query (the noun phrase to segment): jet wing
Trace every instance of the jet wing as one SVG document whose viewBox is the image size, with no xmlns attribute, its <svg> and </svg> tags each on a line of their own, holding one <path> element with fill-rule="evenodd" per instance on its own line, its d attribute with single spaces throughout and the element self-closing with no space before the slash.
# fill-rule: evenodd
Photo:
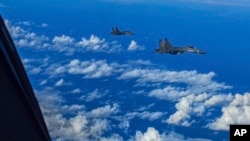
<svg viewBox="0 0 250 141">
<path fill-rule="evenodd" d="M 172 47 L 172 46 L 170 42 L 169 42 L 167 38 L 165 38 L 165 43 L 164 47 L 167 49 L 173 48 Z"/>
</svg>

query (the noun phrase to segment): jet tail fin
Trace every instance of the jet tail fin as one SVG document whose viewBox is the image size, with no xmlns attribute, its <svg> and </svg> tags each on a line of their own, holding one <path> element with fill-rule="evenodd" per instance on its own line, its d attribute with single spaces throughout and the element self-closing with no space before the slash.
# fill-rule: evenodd
<svg viewBox="0 0 250 141">
<path fill-rule="evenodd" d="M 161 54 L 166 52 L 166 48 L 164 47 L 164 43 L 160 38 L 159 40 L 159 48 L 154 50 L 157 51 L 155 52 L 161 53 Z"/>
<path fill-rule="evenodd" d="M 115 29 L 117 32 L 120 32 L 118 28 L 116 26 Z"/>
<path fill-rule="evenodd" d="M 168 48 L 172 48 L 172 46 L 170 42 L 169 42 L 167 38 L 165 38 L 165 48 L 170 49 Z"/>
</svg>

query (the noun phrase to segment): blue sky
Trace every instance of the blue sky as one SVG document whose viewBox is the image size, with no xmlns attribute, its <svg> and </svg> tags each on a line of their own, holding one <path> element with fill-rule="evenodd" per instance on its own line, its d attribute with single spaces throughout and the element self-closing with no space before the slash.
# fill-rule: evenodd
<svg viewBox="0 0 250 141">
<path fill-rule="evenodd" d="M 249 91 L 250 65 L 249 40 L 250 32 L 249 7 L 250 2 L 243 0 L 199 0 L 155 1 L 106 0 L 86 1 L 78 0 L 68 1 L 64 0 L 46 1 L 39 0 L 33 1 L 29 0 L 19 1 L 9 0 L 0 2 L 0 14 L 5 18 L 10 32 L 14 40 L 42 109 L 52 140 L 68 140 L 137 141 L 146 141 L 152 139 L 156 141 L 216 141 L 229 140 L 229 124 L 250 124 L 250 95 Z M 175 46 L 192 45 L 200 49 L 207 51 L 206 55 L 187 53 L 175 56 L 166 54 L 162 55 L 155 53 L 154 49 L 158 47 L 158 39 L 167 37 Z M 134 31 L 137 35 L 117 37 L 109 34 L 114 25 L 121 29 Z"/>
</svg>

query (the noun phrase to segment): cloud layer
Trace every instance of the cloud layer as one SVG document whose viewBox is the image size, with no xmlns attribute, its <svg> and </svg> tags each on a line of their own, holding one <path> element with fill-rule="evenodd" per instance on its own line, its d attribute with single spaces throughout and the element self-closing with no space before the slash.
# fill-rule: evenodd
<svg viewBox="0 0 250 141">
<path fill-rule="evenodd" d="M 175 125 L 188 127 L 198 123 L 197 118 L 207 116 L 209 120 L 204 120 L 203 126 L 213 130 L 228 130 L 229 124 L 250 124 L 250 114 L 250 95 L 248 92 L 241 94 L 228 93 L 233 87 L 221 82 L 217 82 L 214 77 L 217 76 L 215 72 L 200 73 L 196 70 L 171 71 L 165 68 L 160 68 L 149 60 L 137 59 L 120 62 L 114 59 L 111 61 L 104 57 L 100 59 L 83 59 L 78 56 L 71 56 L 77 53 L 83 53 L 85 56 L 89 51 L 95 53 L 117 53 L 122 50 L 121 45 L 114 41 L 108 41 L 95 35 L 90 35 L 90 38 L 82 37 L 79 41 L 75 38 L 64 34 L 59 36 L 49 37 L 45 35 L 39 35 L 23 28 L 35 24 L 29 21 L 13 24 L 9 21 L 6 21 L 17 46 L 21 48 L 29 47 L 35 50 L 44 51 L 46 54 L 54 52 L 65 57 L 59 61 L 52 57 L 47 57 L 41 56 L 33 58 L 28 56 L 22 60 L 26 69 L 31 77 L 38 80 L 36 93 L 46 120 L 52 138 L 56 140 L 89 140 L 118 141 L 127 140 L 121 135 L 112 131 L 121 130 L 123 134 L 130 133 L 131 120 L 146 120 L 149 122 L 159 121 L 167 125 Z M 123 112 L 124 101 L 115 101 L 109 100 L 118 93 L 103 87 L 102 83 L 95 83 L 96 88 L 92 89 L 88 89 L 88 84 L 90 80 L 101 80 L 105 83 L 110 78 L 119 84 L 120 83 L 127 86 L 121 87 L 112 86 L 116 89 L 121 92 L 125 91 L 121 97 L 131 97 L 137 94 L 144 98 L 145 97 L 156 100 L 153 104 L 147 105 L 136 105 L 134 109 L 127 109 Z M 173 132 L 161 132 L 155 127 L 149 126 L 146 131 L 136 131 L 127 138 L 132 141 L 156 140 L 189 141 L 193 140 L 200 141 L 210 141 L 207 139 L 187 138 L 180 134 Z M 144 46 L 138 45 L 136 41 L 132 40 L 129 45 L 126 51 L 127 55 L 133 51 L 143 50 Z M 174 103 L 171 109 L 162 107 L 159 111 L 154 109 L 157 105 L 158 100 Z M 222 112 L 212 117 L 209 114 L 215 109 Z M 73 85 L 67 92 L 63 91 L 67 84 Z M 100 103 L 95 102 L 103 98 L 107 98 L 107 100 Z M 87 107 L 87 102 L 96 105 L 91 108 Z M 69 82 L 67 78 L 71 78 L 73 76 L 78 76 Z M 86 82 L 85 85 L 80 85 L 79 82 Z M 65 97 L 71 97 L 69 102 Z"/>
</svg>

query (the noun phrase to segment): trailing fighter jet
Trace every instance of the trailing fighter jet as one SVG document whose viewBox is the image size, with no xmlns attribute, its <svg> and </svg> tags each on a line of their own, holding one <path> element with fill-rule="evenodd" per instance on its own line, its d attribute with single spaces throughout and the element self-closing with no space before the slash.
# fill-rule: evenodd
<svg viewBox="0 0 250 141">
<path fill-rule="evenodd" d="M 193 46 L 176 47 L 173 47 L 170 42 L 169 42 L 167 38 L 165 38 L 165 44 L 160 38 L 159 41 L 159 46 L 161 46 L 157 49 L 155 49 L 155 51 L 161 54 L 166 53 L 168 53 L 174 55 L 183 54 L 181 53 L 188 52 L 202 54 L 206 54 L 206 52 L 193 47 Z"/>
<path fill-rule="evenodd" d="M 110 34 L 115 35 L 134 35 L 136 34 L 130 31 L 126 31 L 128 30 L 124 31 L 120 31 L 117 27 L 112 27 L 112 30 Z"/>
</svg>

